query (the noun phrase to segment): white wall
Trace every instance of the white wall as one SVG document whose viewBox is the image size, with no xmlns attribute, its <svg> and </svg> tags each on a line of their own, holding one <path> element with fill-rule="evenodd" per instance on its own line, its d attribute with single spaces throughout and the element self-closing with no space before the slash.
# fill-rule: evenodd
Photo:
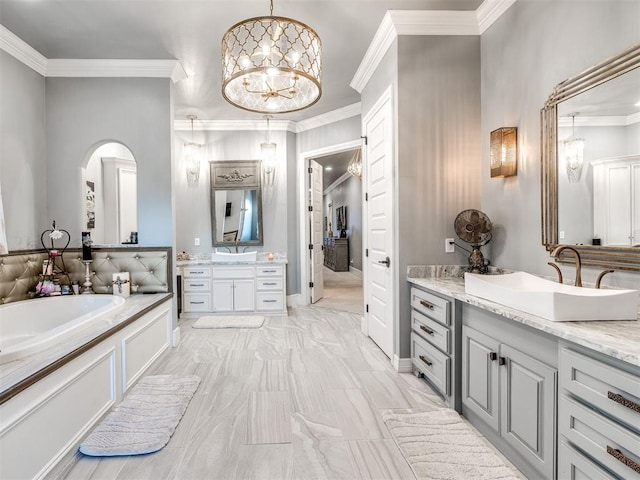
<svg viewBox="0 0 640 480">
<path fill-rule="evenodd" d="M 51 227 L 51 219 L 47 213 L 47 176 L 45 118 L 45 78 L 3 51 L 0 51 L 0 181 L 4 210 L 8 247 L 10 251 L 37 248 L 41 248 L 40 239 L 41 232 Z"/>
<path fill-rule="evenodd" d="M 637 42 L 640 29 L 640 2 L 613 0 L 602 2 L 559 0 L 518 0 L 481 36 L 482 63 L 482 207 L 497 227 L 497 234 L 490 245 L 494 262 L 500 266 L 550 275 L 554 272 L 546 265 L 550 258 L 541 243 L 540 177 L 540 110 L 556 84 L 579 73 Z M 517 176 L 504 179 L 489 178 L 489 132 L 502 126 L 518 126 L 520 154 Z M 617 272 L 608 278 L 608 283 L 624 286 L 637 286 L 638 275 Z M 594 281 L 599 270 L 585 269 L 583 280 Z M 568 278 L 573 278 L 573 270 L 570 266 L 565 273 Z"/>
</svg>

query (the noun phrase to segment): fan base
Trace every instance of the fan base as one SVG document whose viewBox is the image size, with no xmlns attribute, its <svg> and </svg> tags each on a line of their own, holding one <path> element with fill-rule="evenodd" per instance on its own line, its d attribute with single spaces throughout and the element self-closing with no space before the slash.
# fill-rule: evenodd
<svg viewBox="0 0 640 480">
<path fill-rule="evenodd" d="M 472 248 L 473 249 L 468 259 L 469 269 L 469 273 L 475 273 L 486 274 L 489 269 L 489 261 L 484 259 L 484 257 L 478 246 L 473 245 Z"/>
</svg>

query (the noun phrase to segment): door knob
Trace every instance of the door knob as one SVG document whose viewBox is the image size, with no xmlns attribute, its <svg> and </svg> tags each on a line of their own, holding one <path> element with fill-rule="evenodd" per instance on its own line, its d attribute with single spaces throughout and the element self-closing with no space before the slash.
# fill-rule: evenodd
<svg viewBox="0 0 640 480">
<path fill-rule="evenodd" d="M 390 258 L 387 256 L 385 260 L 381 260 L 377 262 L 380 264 L 385 264 L 387 267 L 388 269 L 390 266 Z"/>
</svg>

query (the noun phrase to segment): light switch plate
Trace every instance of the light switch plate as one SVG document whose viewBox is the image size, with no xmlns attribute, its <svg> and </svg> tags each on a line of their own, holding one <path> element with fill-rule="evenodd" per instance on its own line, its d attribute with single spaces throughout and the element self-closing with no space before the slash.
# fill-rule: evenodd
<svg viewBox="0 0 640 480">
<path fill-rule="evenodd" d="M 194 246 L 200 246 L 200 238 L 196 237 L 195 239 L 194 237 Z"/>
</svg>

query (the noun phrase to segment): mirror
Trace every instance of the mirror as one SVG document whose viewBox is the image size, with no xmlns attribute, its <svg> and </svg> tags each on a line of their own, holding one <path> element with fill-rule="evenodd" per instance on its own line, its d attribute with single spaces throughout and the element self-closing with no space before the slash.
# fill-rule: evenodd
<svg viewBox="0 0 640 480">
<path fill-rule="evenodd" d="M 261 181 L 261 166 L 260 161 L 230 161 L 224 162 L 216 161 L 210 163 L 211 194 L 212 236 L 214 247 L 251 246 L 258 246 L 263 245 Z"/>
<path fill-rule="evenodd" d="M 109 142 L 98 147 L 91 155 L 83 172 L 82 178 L 85 206 L 83 213 L 82 228 L 90 232 L 93 244 L 113 245 L 122 244 L 137 244 L 138 231 L 137 212 L 137 168 L 135 159 L 128 147 L 116 142 Z"/>
<path fill-rule="evenodd" d="M 549 251 L 559 244 L 570 244 L 578 249 L 586 266 L 623 270 L 640 271 L 640 67 L 640 44 L 632 47 L 572 78 L 557 84 L 542 110 L 542 167 L 541 171 L 542 219 L 542 242 Z M 582 140 L 582 167 L 578 161 L 579 142 L 570 142 L 576 139 Z"/>
</svg>

